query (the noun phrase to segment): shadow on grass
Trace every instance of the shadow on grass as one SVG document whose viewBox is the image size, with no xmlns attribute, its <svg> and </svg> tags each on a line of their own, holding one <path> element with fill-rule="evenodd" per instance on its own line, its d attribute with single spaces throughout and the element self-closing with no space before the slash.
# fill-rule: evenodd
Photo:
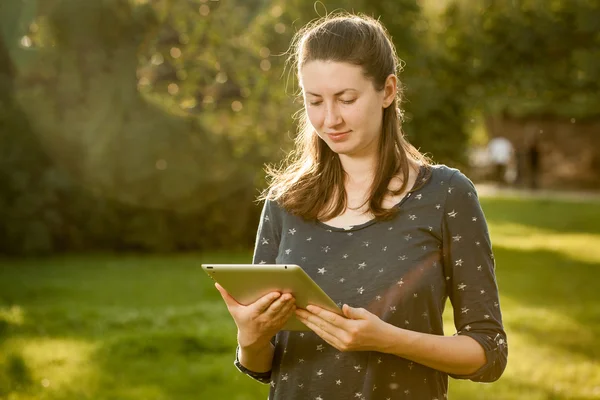
<svg viewBox="0 0 600 400">
<path fill-rule="evenodd" d="M 600 285 L 600 265 L 572 259 L 560 253 L 548 251 L 529 251 L 497 247 L 495 251 L 497 266 L 496 270 L 501 296 L 529 308 L 535 308 L 566 321 L 573 321 L 576 325 L 569 327 L 555 326 L 551 332 L 545 328 L 553 321 L 545 321 L 543 316 L 533 315 L 529 318 L 522 318 L 510 327 L 513 332 L 525 334 L 549 346 L 562 349 L 568 352 L 575 353 L 593 360 L 600 360 L 600 350 L 594 338 L 600 336 Z M 510 316 L 504 315 L 505 320 Z"/>
<path fill-rule="evenodd" d="M 600 234 L 598 211 L 600 207 L 600 202 L 577 203 L 561 202 L 555 200 L 533 199 L 499 198 L 482 198 L 481 203 L 488 223 L 511 223 L 530 226 L 554 231 L 558 233 L 591 233 Z"/>
</svg>

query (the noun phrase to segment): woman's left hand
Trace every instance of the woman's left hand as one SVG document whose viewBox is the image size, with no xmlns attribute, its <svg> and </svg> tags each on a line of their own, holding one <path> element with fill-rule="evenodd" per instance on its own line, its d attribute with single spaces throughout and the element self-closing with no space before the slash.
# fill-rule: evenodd
<svg viewBox="0 0 600 400">
<path fill-rule="evenodd" d="M 375 315 L 363 308 L 353 308 L 345 304 L 342 308 L 343 316 L 334 313 L 313 305 L 309 305 L 306 310 L 302 309 L 296 309 L 296 317 L 325 341 L 340 351 L 382 351 L 382 340 L 385 336 L 385 332 L 390 326 Z"/>
</svg>

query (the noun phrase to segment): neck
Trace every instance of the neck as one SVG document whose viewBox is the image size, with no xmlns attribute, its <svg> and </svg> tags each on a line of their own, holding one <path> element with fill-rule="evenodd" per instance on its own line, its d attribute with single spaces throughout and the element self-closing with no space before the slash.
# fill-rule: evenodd
<svg viewBox="0 0 600 400">
<path fill-rule="evenodd" d="M 340 154 L 340 161 L 343 169 L 347 175 L 346 183 L 352 186 L 360 185 L 369 187 L 374 178 L 376 167 L 377 158 L 375 154 L 364 156 L 351 156 Z"/>
</svg>

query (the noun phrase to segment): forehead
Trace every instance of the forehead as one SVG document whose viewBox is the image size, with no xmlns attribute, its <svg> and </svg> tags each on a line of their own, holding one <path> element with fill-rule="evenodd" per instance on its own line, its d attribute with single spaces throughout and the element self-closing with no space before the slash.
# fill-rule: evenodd
<svg viewBox="0 0 600 400">
<path fill-rule="evenodd" d="M 343 62 L 323 61 L 310 61 L 303 65 L 299 72 L 300 84 L 304 92 L 309 92 L 321 95 L 326 94 L 333 94 L 345 89 L 352 88 L 360 91 L 366 89 L 371 82 L 364 76 L 362 67 Z"/>
</svg>

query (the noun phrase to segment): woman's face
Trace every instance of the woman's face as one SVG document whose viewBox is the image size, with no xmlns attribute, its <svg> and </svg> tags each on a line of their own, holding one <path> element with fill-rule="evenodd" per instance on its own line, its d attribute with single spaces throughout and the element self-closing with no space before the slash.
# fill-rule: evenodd
<svg viewBox="0 0 600 400">
<path fill-rule="evenodd" d="M 303 91 L 305 107 L 311 124 L 321 139 L 335 152 L 341 155 L 356 157 L 369 156 L 376 153 L 379 140 L 381 135 L 383 110 L 393 102 L 396 92 L 396 79 L 393 74 L 388 77 L 384 90 L 377 91 L 371 80 L 364 76 L 362 67 L 342 62 L 320 61 L 311 61 L 303 65 L 300 71 L 300 81 Z"/>
</svg>

